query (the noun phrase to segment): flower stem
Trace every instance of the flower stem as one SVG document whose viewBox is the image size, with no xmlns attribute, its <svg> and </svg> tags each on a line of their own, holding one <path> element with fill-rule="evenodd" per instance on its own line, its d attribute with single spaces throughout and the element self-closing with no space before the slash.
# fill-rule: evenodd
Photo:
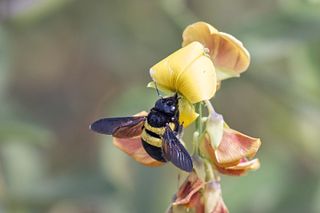
<svg viewBox="0 0 320 213">
<path fill-rule="evenodd" d="M 195 155 L 199 155 L 198 143 L 199 141 L 199 132 L 197 131 L 196 130 L 193 134 L 193 154 Z"/>
<path fill-rule="evenodd" d="M 196 104 L 195 106 L 196 110 L 195 108 L 196 111 L 199 115 L 197 119 L 196 120 L 196 131 L 200 132 L 199 133 L 200 136 L 203 130 L 202 119 L 202 103 L 200 102 Z"/>
<path fill-rule="evenodd" d="M 202 161 L 204 161 L 206 176 L 206 181 L 210 181 L 210 180 L 214 179 L 215 176 L 211 165 L 209 161 L 205 159 Z"/>
</svg>

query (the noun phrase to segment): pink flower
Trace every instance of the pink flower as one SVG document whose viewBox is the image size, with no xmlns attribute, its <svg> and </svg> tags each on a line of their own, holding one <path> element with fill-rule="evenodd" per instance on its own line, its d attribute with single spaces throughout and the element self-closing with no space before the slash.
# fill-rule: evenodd
<svg viewBox="0 0 320 213">
<path fill-rule="evenodd" d="M 255 170 L 259 168 L 260 164 L 258 159 L 252 159 L 255 155 L 260 147 L 261 143 L 260 139 L 251 137 L 234 130 L 224 126 L 223 135 L 221 141 L 219 145 L 216 149 L 211 145 L 210 138 L 206 135 L 200 145 L 201 153 L 203 156 L 210 160 L 210 161 L 215 168 L 217 170 L 221 173 L 229 175 L 241 175 L 245 174 L 248 170 Z"/>
<path fill-rule="evenodd" d="M 220 183 L 218 181 L 212 180 L 208 182 L 202 180 L 198 176 L 196 172 L 191 172 L 182 185 L 179 187 L 178 191 L 175 195 L 171 205 L 167 213 L 181 213 L 186 212 L 191 209 L 196 213 L 228 213 L 228 210 L 222 198 L 221 193 Z"/>
</svg>

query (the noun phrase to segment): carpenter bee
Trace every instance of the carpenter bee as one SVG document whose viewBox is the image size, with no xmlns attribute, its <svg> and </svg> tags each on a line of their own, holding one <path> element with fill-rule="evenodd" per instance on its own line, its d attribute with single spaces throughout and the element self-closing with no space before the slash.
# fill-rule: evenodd
<svg viewBox="0 0 320 213">
<path fill-rule="evenodd" d="M 147 116 L 127 117 L 104 118 L 96 121 L 90 125 L 90 129 L 98 133 L 110 135 L 117 138 L 129 138 L 137 136 L 141 136 L 141 142 L 146 152 L 154 159 L 161 162 L 171 161 L 175 166 L 187 172 L 191 172 L 193 168 L 192 158 L 185 148 L 181 143 L 179 139 L 181 136 L 183 125 L 179 123 L 178 96 L 177 92 L 174 96 L 163 98 L 162 97 L 156 101 L 155 106 L 150 111 Z"/>
</svg>

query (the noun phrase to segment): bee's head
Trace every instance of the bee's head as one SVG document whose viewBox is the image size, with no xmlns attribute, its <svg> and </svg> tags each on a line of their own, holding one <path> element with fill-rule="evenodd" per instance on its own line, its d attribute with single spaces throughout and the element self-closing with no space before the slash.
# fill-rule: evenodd
<svg viewBox="0 0 320 213">
<path fill-rule="evenodd" d="M 175 95 L 170 97 L 164 98 L 159 99 L 155 104 L 155 109 L 156 109 L 161 112 L 163 112 L 170 115 L 174 115 L 178 109 L 178 97 L 176 93 Z"/>
</svg>

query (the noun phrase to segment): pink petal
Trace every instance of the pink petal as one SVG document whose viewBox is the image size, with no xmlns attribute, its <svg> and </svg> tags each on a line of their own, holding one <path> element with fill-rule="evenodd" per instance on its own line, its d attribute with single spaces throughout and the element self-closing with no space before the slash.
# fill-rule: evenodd
<svg viewBox="0 0 320 213">
<path fill-rule="evenodd" d="M 190 207 L 195 206 L 196 203 L 198 203 L 200 198 L 200 194 L 198 194 L 201 188 L 203 188 L 204 184 L 204 182 L 199 178 L 195 172 L 192 172 L 185 181 L 179 188 L 179 191 L 177 192 L 175 202 L 174 200 L 173 205 L 187 205 L 189 206 Z M 192 205 L 193 206 L 191 206 L 188 205 Z"/>
<path fill-rule="evenodd" d="M 215 152 L 215 156 L 217 163 L 226 166 L 230 166 L 237 165 L 241 159 L 242 159 L 246 157 L 250 158 L 254 157 L 259 148 L 261 144 L 261 143 L 260 139 L 251 137 L 229 128 L 224 128 L 224 131 L 222 140 L 218 148 Z"/>
<path fill-rule="evenodd" d="M 113 144 L 121 150 L 126 153 L 134 159 L 140 163 L 147 166 L 159 166 L 163 164 L 163 163 L 156 160 L 150 157 L 144 149 L 142 145 L 141 139 L 140 135 L 136 137 L 130 138 L 113 138 Z"/>
</svg>

